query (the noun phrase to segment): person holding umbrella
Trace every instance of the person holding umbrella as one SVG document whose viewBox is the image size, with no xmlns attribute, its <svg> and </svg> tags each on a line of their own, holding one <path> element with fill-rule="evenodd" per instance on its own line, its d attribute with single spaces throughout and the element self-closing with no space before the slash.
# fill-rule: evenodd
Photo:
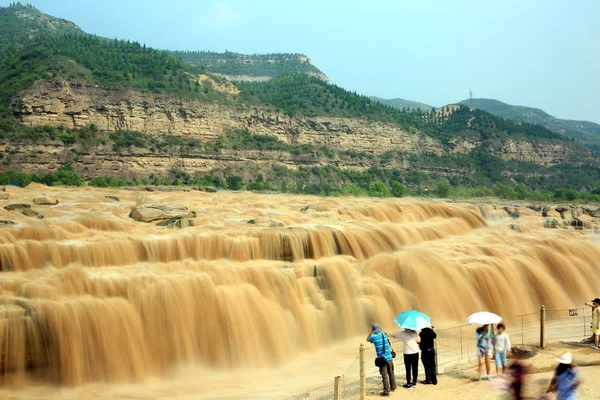
<svg viewBox="0 0 600 400">
<path fill-rule="evenodd" d="M 374 364 L 378 367 L 383 380 L 383 392 L 380 393 L 381 396 L 389 396 L 391 391 L 396 391 L 396 384 L 393 360 L 393 352 L 387 335 L 381 329 L 380 324 L 373 324 L 370 332 L 367 338 L 368 342 L 373 344 L 375 348 L 377 357 Z"/>
<path fill-rule="evenodd" d="M 405 331 L 399 333 L 398 336 L 403 342 L 404 363 L 406 370 L 406 376 L 407 382 L 403 387 L 407 389 L 412 389 L 417 386 L 418 374 L 419 348 L 421 340 L 417 331 L 430 326 L 430 318 L 426 315 L 415 310 L 402 312 L 394 321 Z"/>
<path fill-rule="evenodd" d="M 495 314 L 487 312 L 474 313 L 467 319 L 467 323 L 475 325 L 482 325 L 476 331 L 475 339 L 477 340 L 478 370 L 479 379 L 481 380 L 483 366 L 485 363 L 486 371 L 486 375 L 484 379 L 489 379 L 491 368 L 491 362 L 490 362 L 493 350 L 493 346 L 492 342 L 493 336 L 493 330 L 490 324 L 495 324 L 500 322 L 502 318 Z"/>
<path fill-rule="evenodd" d="M 491 326 L 489 324 L 485 324 L 476 330 L 477 349 L 478 361 L 478 370 L 479 380 L 482 379 L 482 369 L 485 362 L 486 375 L 483 379 L 488 380 L 491 370 L 491 362 L 490 362 L 493 350 L 492 342 L 493 334 Z"/>
</svg>

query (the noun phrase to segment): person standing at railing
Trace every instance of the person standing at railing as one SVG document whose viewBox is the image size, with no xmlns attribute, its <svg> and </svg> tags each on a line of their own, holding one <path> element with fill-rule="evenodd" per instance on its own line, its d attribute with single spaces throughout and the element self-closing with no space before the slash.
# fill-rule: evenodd
<svg viewBox="0 0 600 400">
<path fill-rule="evenodd" d="M 594 341 L 592 347 L 595 351 L 599 349 L 600 335 L 600 298 L 596 298 L 590 303 L 586 303 L 586 305 L 591 306 L 593 310 L 592 313 L 592 329 Z"/>
<path fill-rule="evenodd" d="M 428 385 L 430 384 L 437 385 L 436 362 L 436 357 L 434 341 L 437 337 L 437 335 L 433 329 L 433 325 L 431 328 L 428 327 L 421 330 L 419 334 L 420 340 L 419 346 L 421 351 L 421 357 L 424 368 L 426 379 L 421 383 Z"/>
<path fill-rule="evenodd" d="M 511 344 L 510 339 L 508 335 L 505 331 L 505 325 L 501 323 L 497 325 L 497 334 L 493 338 L 493 346 L 494 356 L 496 368 L 496 375 L 500 375 L 499 374 L 500 367 L 502 367 L 502 374 L 506 375 L 507 357 L 511 350 Z"/>
<path fill-rule="evenodd" d="M 492 340 L 493 336 L 493 332 L 492 327 L 488 324 L 486 324 L 476 330 L 476 334 L 475 337 L 477 341 L 478 369 L 479 379 L 482 379 L 482 369 L 485 362 L 486 375 L 483 379 L 488 380 L 489 378 L 491 367 L 490 360 L 492 355 L 493 349 Z"/>
<path fill-rule="evenodd" d="M 419 345 L 421 341 L 419 335 L 415 330 L 406 329 L 397 335 L 403 342 L 403 352 L 407 383 L 403 387 L 407 389 L 412 389 L 416 387 L 418 378 Z"/>
<path fill-rule="evenodd" d="M 373 324 L 370 332 L 366 340 L 374 345 L 377 357 L 374 364 L 379 368 L 383 381 L 383 392 L 380 393 L 381 396 L 390 396 L 390 391 L 392 392 L 396 390 L 396 384 L 393 360 L 394 355 L 387 334 L 382 331 L 379 324 Z"/>
</svg>

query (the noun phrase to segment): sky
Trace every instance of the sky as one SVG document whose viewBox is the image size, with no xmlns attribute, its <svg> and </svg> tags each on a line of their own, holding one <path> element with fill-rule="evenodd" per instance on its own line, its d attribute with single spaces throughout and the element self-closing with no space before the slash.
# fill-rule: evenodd
<svg viewBox="0 0 600 400">
<path fill-rule="evenodd" d="M 497 0 L 360 0 L 28 0 L 45 13 L 74 21 L 87 32 L 101 36 L 134 40 L 156 48 L 190 50 L 233 51 L 243 53 L 266 53 L 285 52 L 306 54 L 338 86 L 364 94 L 390 98 L 398 97 L 440 106 L 468 98 L 470 88 L 476 98 L 494 98 L 511 104 L 538 107 L 559 118 L 588 120 L 600 123 L 600 0 Z M 11 0 L 0 0 L 0 5 L 6 6 Z"/>
</svg>

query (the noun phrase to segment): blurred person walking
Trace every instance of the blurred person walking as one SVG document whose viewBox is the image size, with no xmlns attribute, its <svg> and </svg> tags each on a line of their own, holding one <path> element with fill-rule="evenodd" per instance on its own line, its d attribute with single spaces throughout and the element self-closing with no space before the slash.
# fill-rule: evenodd
<svg viewBox="0 0 600 400">
<path fill-rule="evenodd" d="M 512 393 L 514 397 L 511 397 L 515 400 L 524 400 L 524 384 L 525 376 L 527 373 L 527 368 L 520 361 L 516 361 L 510 365 L 508 370 L 510 379 L 510 385 L 509 389 Z"/>
<path fill-rule="evenodd" d="M 548 388 L 547 393 L 557 392 L 556 400 L 577 400 L 577 389 L 581 383 L 577 372 L 573 363 L 572 353 L 567 353 L 559 358 L 555 359 L 559 364 L 556 369 L 554 375 Z"/>
<path fill-rule="evenodd" d="M 419 334 L 420 340 L 419 346 L 421 351 L 421 358 L 424 368 L 426 379 L 421 383 L 428 385 L 430 384 L 437 385 L 436 360 L 436 355 L 434 341 L 437 337 L 433 325 L 431 328 L 427 327 L 421 330 Z"/>
<path fill-rule="evenodd" d="M 383 391 L 379 394 L 382 396 L 389 396 L 391 391 L 392 392 L 396 390 L 396 383 L 393 360 L 394 356 L 387 334 L 382 331 L 379 324 L 373 324 L 370 332 L 367 337 L 367 341 L 373 344 L 375 348 L 377 357 L 374 364 L 378 367 L 383 380 Z"/>
</svg>

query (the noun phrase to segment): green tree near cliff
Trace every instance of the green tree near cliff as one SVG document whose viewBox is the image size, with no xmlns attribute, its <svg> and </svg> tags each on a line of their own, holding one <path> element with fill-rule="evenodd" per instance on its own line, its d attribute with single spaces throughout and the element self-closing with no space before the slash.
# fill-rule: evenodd
<svg viewBox="0 0 600 400">
<path fill-rule="evenodd" d="M 449 196 L 451 189 L 451 185 L 446 181 L 441 181 L 436 185 L 435 192 L 438 197 L 442 198 L 446 198 Z"/>
<path fill-rule="evenodd" d="M 372 182 L 369 186 L 369 191 L 368 189 L 369 196 L 374 197 L 389 197 L 390 193 L 390 191 L 386 184 L 382 181 L 381 180 L 377 180 Z"/>
<path fill-rule="evenodd" d="M 391 187 L 390 191 L 392 195 L 392 196 L 400 198 L 406 196 L 409 192 L 407 188 L 403 185 L 397 181 L 393 181 Z"/>
<path fill-rule="evenodd" d="M 228 176 L 226 180 L 228 186 L 230 190 L 239 190 L 243 189 L 243 180 L 240 176 L 234 175 L 232 176 Z"/>
</svg>

